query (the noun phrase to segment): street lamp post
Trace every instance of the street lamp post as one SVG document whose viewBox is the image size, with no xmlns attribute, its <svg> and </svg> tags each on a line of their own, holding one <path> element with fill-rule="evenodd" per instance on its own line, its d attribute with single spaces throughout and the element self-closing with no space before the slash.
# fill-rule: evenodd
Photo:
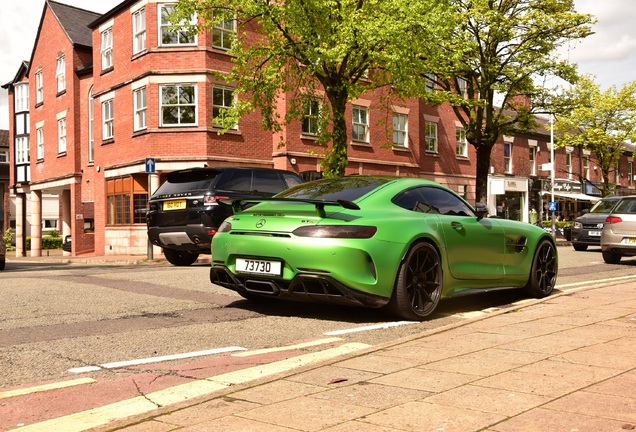
<svg viewBox="0 0 636 432">
<path fill-rule="evenodd" d="M 551 170 L 551 202 L 555 203 L 554 202 L 554 191 L 555 171 L 554 148 L 554 114 L 550 112 L 550 138 Z M 551 222 L 552 236 L 556 238 L 556 231 L 555 210 L 552 209 Z"/>
</svg>

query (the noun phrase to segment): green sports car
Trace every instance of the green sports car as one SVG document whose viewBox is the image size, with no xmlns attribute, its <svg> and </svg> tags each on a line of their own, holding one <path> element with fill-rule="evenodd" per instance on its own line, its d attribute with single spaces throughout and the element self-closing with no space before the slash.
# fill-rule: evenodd
<svg viewBox="0 0 636 432">
<path fill-rule="evenodd" d="M 258 203 L 236 200 L 232 202 L 236 213 L 225 220 L 213 239 L 210 278 L 212 283 L 234 290 L 247 299 L 274 298 L 354 305 L 379 308 L 385 307 L 405 320 L 421 320 L 433 312 L 441 299 L 454 296 L 503 289 L 524 288 L 531 296 L 544 297 L 553 291 L 557 277 L 558 259 L 554 239 L 541 228 L 527 223 L 488 217 L 484 206 L 473 208 L 452 191 L 434 182 L 417 178 L 365 176 L 323 179 L 299 185 Z"/>
</svg>

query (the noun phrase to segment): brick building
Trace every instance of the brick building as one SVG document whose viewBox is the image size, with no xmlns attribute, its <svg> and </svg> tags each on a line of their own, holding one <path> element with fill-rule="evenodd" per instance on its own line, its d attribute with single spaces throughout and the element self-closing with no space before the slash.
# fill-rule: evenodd
<svg viewBox="0 0 636 432">
<path fill-rule="evenodd" d="M 30 60 L 21 65 L 14 79 L 2 87 L 8 88 L 11 118 L 9 136 L 12 165 L 10 184 L 16 200 L 16 234 L 19 239 L 31 235 L 31 255 L 41 255 L 41 224 L 33 223 L 27 233 L 25 220 L 41 221 L 43 195 L 56 195 L 60 203 L 60 232 L 72 235 L 72 254 L 143 254 L 147 252 L 145 213 L 148 194 L 158 187 L 165 172 L 188 167 L 236 165 L 272 167 L 293 170 L 309 178 L 319 175 L 322 147 L 318 146 L 310 114 L 275 134 L 263 130 L 258 112 L 243 117 L 235 128 L 222 136 L 212 118 L 233 102 L 232 86 L 217 77 L 231 69 L 227 34 L 236 30 L 232 22 L 196 36 L 172 31 L 165 18 L 173 4 L 155 0 L 126 0 L 103 15 L 48 0 L 45 4 Z M 389 108 L 381 106 L 379 93 L 369 92 L 348 105 L 350 147 L 347 174 L 381 174 L 425 177 L 445 184 L 473 203 L 475 196 L 475 155 L 449 105 L 431 107 L 418 100 L 407 100 Z M 541 165 L 548 162 L 550 135 L 545 126 L 533 134 L 504 137 L 493 150 L 488 202 L 492 214 L 527 221 L 530 207 L 542 208 L 548 172 L 540 171 Z M 562 182 L 579 184 L 579 194 L 560 197 L 574 209 L 589 200 L 580 188 L 586 155 L 561 148 L 555 155 L 555 165 L 572 167 Z M 290 93 L 281 99 L 280 111 L 285 113 L 285 101 L 295 96 Z M 588 165 L 587 179 L 593 183 L 597 181 Z M 17 254 L 27 253 L 20 245 Z"/>
</svg>

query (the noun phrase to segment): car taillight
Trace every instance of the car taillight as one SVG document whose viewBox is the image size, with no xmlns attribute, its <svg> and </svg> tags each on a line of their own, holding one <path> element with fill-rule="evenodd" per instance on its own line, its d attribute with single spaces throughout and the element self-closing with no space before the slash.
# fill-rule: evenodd
<svg viewBox="0 0 636 432">
<path fill-rule="evenodd" d="M 612 224 L 622 222 L 622 220 L 620 217 L 616 216 L 608 216 L 605 221 L 606 224 Z"/>
<path fill-rule="evenodd" d="M 204 197 L 204 205 L 210 205 L 215 204 L 219 201 L 223 199 L 227 199 L 230 197 L 226 196 L 217 196 L 207 195 L 205 196 Z"/>
<path fill-rule="evenodd" d="M 217 233 L 220 233 L 227 232 L 231 231 L 231 223 L 224 221 L 220 226 L 217 231 Z"/>
<path fill-rule="evenodd" d="M 377 227 L 368 226 L 346 225 L 320 225 L 316 226 L 305 226 L 298 228 L 293 232 L 296 236 L 303 237 L 328 238 L 355 238 L 364 239 L 371 238 L 377 231 Z"/>
</svg>

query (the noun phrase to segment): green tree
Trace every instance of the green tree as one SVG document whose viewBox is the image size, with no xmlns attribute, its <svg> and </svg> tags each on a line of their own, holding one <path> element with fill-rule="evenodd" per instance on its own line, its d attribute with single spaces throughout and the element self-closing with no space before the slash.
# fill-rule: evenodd
<svg viewBox="0 0 636 432">
<path fill-rule="evenodd" d="M 562 99 L 561 113 L 556 114 L 555 130 L 556 138 L 555 147 L 574 146 L 590 151 L 590 160 L 596 163 L 602 175 L 603 182 L 600 189 L 603 196 L 612 195 L 615 190 L 615 185 L 611 180 L 617 171 L 619 159 L 624 152 L 626 141 L 636 141 L 636 81 L 624 85 L 619 89 L 613 85 L 603 92 L 592 76 L 585 76 L 575 85 L 565 91 Z"/>
<path fill-rule="evenodd" d="M 294 119 L 303 119 L 303 104 L 318 97 L 323 103 L 317 118 L 318 142 L 325 146 L 323 168 L 326 176 L 343 175 L 347 164 L 347 139 L 345 111 L 347 102 L 374 88 L 384 87 L 398 80 L 406 64 L 418 55 L 424 59 L 418 62 L 425 67 L 438 59 L 441 44 L 453 27 L 447 0 L 309 0 L 264 1 L 260 0 L 179 0 L 170 21 L 177 24 L 196 13 L 200 21 L 195 31 L 209 30 L 216 24 L 237 18 L 239 30 L 230 51 L 234 58 L 234 67 L 226 79 L 236 85 L 236 92 L 242 96 L 234 108 L 225 112 L 223 124 L 230 127 L 246 112 L 259 108 L 265 129 L 276 131 Z M 262 37 L 255 39 L 246 29 L 257 30 Z M 282 117 L 280 107 L 283 102 L 286 106 Z M 286 93 L 292 93 L 293 97 L 285 99 Z"/>
<path fill-rule="evenodd" d="M 435 74 L 439 86 L 451 95 L 450 100 L 458 120 L 462 123 L 468 142 L 475 147 L 477 155 L 476 168 L 476 202 L 484 201 L 487 193 L 487 182 L 492 148 L 500 137 L 522 131 L 530 131 L 536 128 L 535 114 L 544 110 L 543 101 L 547 100 L 547 90 L 537 82 L 537 77 L 557 76 L 571 83 L 577 78 L 576 68 L 559 58 L 558 49 L 568 42 L 586 37 L 591 33 L 590 25 L 594 20 L 590 15 L 575 13 L 573 0 L 452 0 L 456 28 L 454 36 L 448 39 L 444 51 L 451 54 L 439 58 L 432 69 L 430 63 L 412 66 L 422 75 Z M 425 90 L 414 81 L 404 91 L 417 95 L 425 94 Z"/>
</svg>

